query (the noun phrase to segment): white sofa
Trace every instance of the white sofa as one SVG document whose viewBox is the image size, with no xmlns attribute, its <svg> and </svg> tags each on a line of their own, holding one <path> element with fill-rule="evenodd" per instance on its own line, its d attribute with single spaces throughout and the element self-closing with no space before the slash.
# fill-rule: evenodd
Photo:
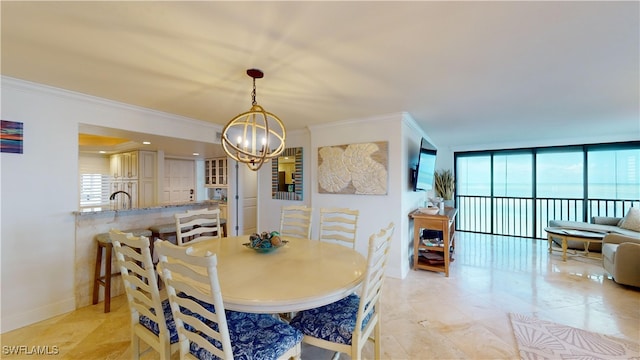
<svg viewBox="0 0 640 360">
<path fill-rule="evenodd" d="M 640 287 L 640 231 L 634 231 L 638 229 L 638 209 L 630 209 L 624 222 L 618 217 L 593 217 L 591 223 L 550 220 L 549 226 L 569 229 L 600 232 L 608 233 L 604 237 L 602 243 L 591 243 L 589 247 L 589 251 L 602 251 L 603 268 L 610 274 L 615 282 L 625 285 Z M 573 241 L 568 241 L 568 248 L 584 249 L 583 242 Z M 624 223 L 630 218 L 634 225 L 628 226 Z"/>
<path fill-rule="evenodd" d="M 559 227 L 567 229 L 590 231 L 623 235 L 628 237 L 640 239 L 640 232 L 622 228 L 618 225 L 622 219 L 621 217 L 592 217 L 591 223 L 571 221 L 550 220 L 548 225 L 551 227 Z M 574 249 L 584 249 L 584 243 L 576 241 L 568 241 L 568 247 Z M 601 243 L 591 243 L 589 247 L 589 251 L 601 252 Z"/>
</svg>

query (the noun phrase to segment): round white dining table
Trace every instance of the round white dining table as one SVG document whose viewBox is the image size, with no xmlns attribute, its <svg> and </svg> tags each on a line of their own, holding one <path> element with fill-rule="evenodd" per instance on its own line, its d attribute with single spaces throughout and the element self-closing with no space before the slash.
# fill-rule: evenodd
<svg viewBox="0 0 640 360">
<path fill-rule="evenodd" d="M 366 268 L 366 259 L 362 254 L 346 246 L 316 240 L 282 237 L 289 243 L 268 253 L 259 253 L 243 245 L 249 242 L 249 236 L 239 236 L 198 241 L 184 246 L 192 246 L 195 254 L 201 254 L 208 251 L 217 255 L 217 270 L 225 308 L 231 310 L 258 313 L 289 313 L 322 306 L 339 300 L 354 292 L 364 279 Z"/>
</svg>

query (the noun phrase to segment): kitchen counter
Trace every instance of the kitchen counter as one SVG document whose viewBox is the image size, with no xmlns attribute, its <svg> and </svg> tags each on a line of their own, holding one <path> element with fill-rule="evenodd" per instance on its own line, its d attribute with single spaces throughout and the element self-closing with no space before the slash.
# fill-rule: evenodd
<svg viewBox="0 0 640 360">
<path fill-rule="evenodd" d="M 75 291 L 76 309 L 91 304 L 94 272 L 97 248 L 95 236 L 102 233 L 106 233 L 113 229 L 125 230 L 132 229 L 145 229 L 157 225 L 175 223 L 175 214 L 197 209 L 214 208 L 226 205 L 226 202 L 214 200 L 206 200 L 175 204 L 160 205 L 142 208 L 95 211 L 74 211 L 75 219 Z M 122 281 L 117 280 L 112 282 L 111 296 L 116 296 L 123 293 Z M 100 301 L 103 301 L 103 291 L 100 291 Z M 111 269 L 117 269 L 114 263 Z"/>
<path fill-rule="evenodd" d="M 112 214 L 121 213 L 132 213 L 150 210 L 154 210 L 163 209 L 185 207 L 202 206 L 211 206 L 226 205 L 226 202 L 215 200 L 203 200 L 205 201 L 190 202 L 175 204 L 162 204 L 148 207 L 127 209 L 119 209 L 115 210 L 111 209 L 97 210 L 88 210 L 76 211 L 72 214 L 79 216 L 84 216 L 101 214 L 114 213 Z"/>
</svg>

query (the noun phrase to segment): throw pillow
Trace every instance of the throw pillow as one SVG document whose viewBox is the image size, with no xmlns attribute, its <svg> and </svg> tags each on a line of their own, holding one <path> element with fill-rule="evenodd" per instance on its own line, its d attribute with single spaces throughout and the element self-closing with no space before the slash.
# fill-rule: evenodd
<svg viewBox="0 0 640 360">
<path fill-rule="evenodd" d="M 620 226 L 621 228 L 640 232 L 640 209 L 633 207 L 629 209 L 626 215 L 623 219 L 622 223 Z"/>
</svg>

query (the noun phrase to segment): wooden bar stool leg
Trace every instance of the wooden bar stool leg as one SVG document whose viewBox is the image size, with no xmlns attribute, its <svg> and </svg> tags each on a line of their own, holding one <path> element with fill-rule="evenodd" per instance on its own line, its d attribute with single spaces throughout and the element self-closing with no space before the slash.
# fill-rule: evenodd
<svg viewBox="0 0 640 360">
<path fill-rule="evenodd" d="M 111 288 L 112 266 L 112 251 L 113 245 L 110 243 L 106 245 L 105 251 L 106 253 L 105 276 L 104 280 L 105 284 L 105 292 L 104 313 L 110 312 Z"/>
<path fill-rule="evenodd" d="M 113 247 L 111 243 L 106 243 L 98 242 L 97 246 L 96 263 L 94 276 L 93 295 L 92 300 L 93 304 L 97 304 L 99 301 L 99 293 L 100 285 L 104 286 L 105 291 L 104 306 L 104 312 L 106 313 L 110 312 L 111 288 L 112 273 L 111 275 L 112 268 L 111 264 L 112 260 L 112 251 Z M 105 268 L 105 275 L 101 276 L 103 253 L 104 248 Z"/>
<path fill-rule="evenodd" d="M 102 252 L 103 248 L 99 242 L 97 245 L 97 253 L 95 266 L 93 291 L 93 295 L 92 302 L 94 305 L 98 303 L 99 299 L 99 289 L 100 281 L 101 273 L 100 275 L 101 269 Z"/>
<path fill-rule="evenodd" d="M 104 233 L 102 234 L 97 234 L 95 238 L 97 243 L 97 248 L 95 268 L 92 303 L 96 305 L 99 301 L 99 293 L 100 285 L 104 286 L 104 312 L 106 313 L 110 312 L 112 282 L 113 278 L 122 275 L 118 268 L 117 273 L 112 273 L 113 244 L 108 233 Z M 135 236 L 150 236 L 153 234 L 147 229 L 135 229 L 124 231 L 126 233 L 131 233 Z M 102 276 L 102 270 L 103 256 L 105 261 L 104 268 L 105 266 L 104 276 Z"/>
</svg>

